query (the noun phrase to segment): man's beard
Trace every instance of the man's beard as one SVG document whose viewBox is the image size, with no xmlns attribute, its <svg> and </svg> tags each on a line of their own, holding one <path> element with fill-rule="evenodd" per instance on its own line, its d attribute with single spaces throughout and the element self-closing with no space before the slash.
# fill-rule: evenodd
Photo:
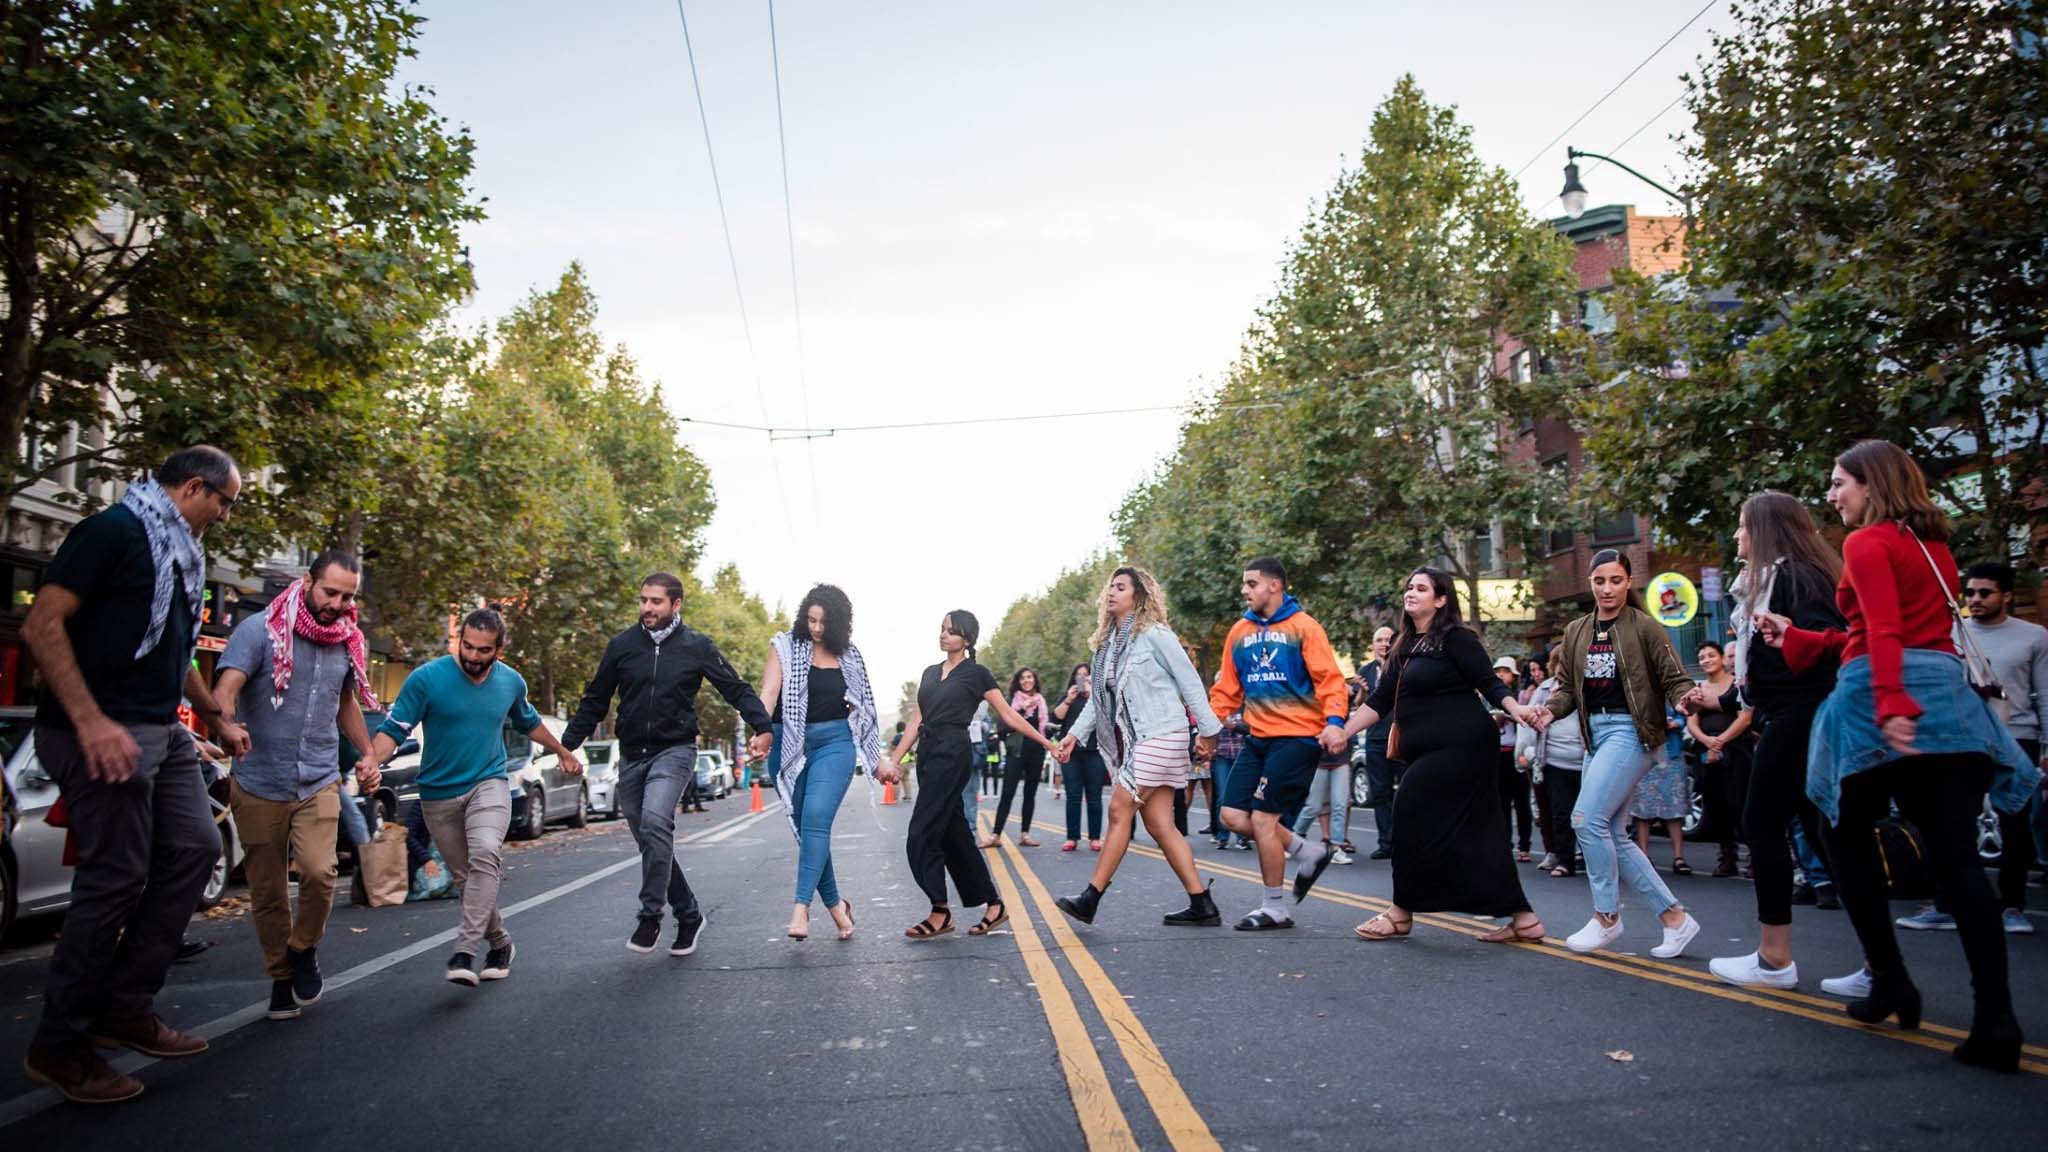
<svg viewBox="0 0 2048 1152">
<path fill-rule="evenodd" d="M 650 613 L 643 613 L 640 618 L 643 628 L 651 632 L 658 632 L 664 630 L 676 619 L 676 615 L 672 613 L 664 617 L 658 617 Z"/>
<path fill-rule="evenodd" d="M 336 606 L 321 608 L 313 608 L 309 607 L 310 613 L 319 625 L 323 627 L 330 627 L 337 623 L 346 613 L 346 609 Z"/>
<path fill-rule="evenodd" d="M 486 673 L 496 661 L 495 656 L 479 661 L 473 662 L 458 655 L 458 663 L 466 674 L 473 678 L 480 677 Z"/>
</svg>

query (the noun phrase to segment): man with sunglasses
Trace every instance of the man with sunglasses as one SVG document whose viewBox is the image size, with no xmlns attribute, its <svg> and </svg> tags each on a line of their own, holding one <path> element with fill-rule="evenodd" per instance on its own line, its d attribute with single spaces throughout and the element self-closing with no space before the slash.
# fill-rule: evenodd
<svg viewBox="0 0 2048 1152">
<path fill-rule="evenodd" d="M 2048 628 L 2008 615 L 2016 574 L 2008 564 L 1989 562 L 1972 565 L 1964 574 L 1964 593 L 1969 611 L 1966 625 L 2004 687 L 2008 728 L 2032 760 L 2042 763 L 2042 707 L 2048 703 Z M 2027 872 L 2034 859 L 2034 830 L 2040 824 L 2044 799 L 2038 790 L 2027 810 L 2019 814 L 2000 814 L 2003 850 L 1999 873 L 2005 930 L 2012 934 L 2032 934 L 2033 926 L 2024 913 Z"/>
<path fill-rule="evenodd" d="M 95 1047 L 127 1047 L 157 1058 L 191 1057 L 207 1050 L 206 1039 L 170 1028 L 154 1011 L 154 1002 L 221 848 L 193 735 L 178 721 L 181 694 L 210 725 L 217 725 L 222 711 L 193 663 L 207 570 L 200 540 L 209 527 L 227 521 L 242 482 L 229 454 L 202 444 L 174 453 L 151 476 L 132 483 L 121 501 L 74 526 L 48 566 L 22 630 L 46 687 L 36 714 L 35 744 L 42 766 L 56 780 L 79 856 L 64 928 L 49 964 L 41 1020 L 23 1067 L 28 1077 L 80 1103 L 113 1103 L 141 1094 L 142 1083 L 111 1068 Z M 249 738 L 238 727 L 219 725 L 218 740 L 232 755 L 246 754 Z"/>
</svg>

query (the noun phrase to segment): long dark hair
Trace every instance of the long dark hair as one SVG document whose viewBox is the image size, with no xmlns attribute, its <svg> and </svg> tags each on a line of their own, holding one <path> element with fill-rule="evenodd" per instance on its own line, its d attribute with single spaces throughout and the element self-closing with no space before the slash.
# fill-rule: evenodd
<svg viewBox="0 0 2048 1152">
<path fill-rule="evenodd" d="M 799 643 L 810 640 L 808 617 L 810 609 L 815 606 L 823 610 L 824 622 L 822 647 L 834 656 L 843 655 L 849 646 L 853 612 L 849 597 L 838 586 L 821 584 L 812 588 L 799 604 L 791 631 L 792 639 Z"/>
<path fill-rule="evenodd" d="M 1776 580 L 1787 580 L 1791 594 L 1801 601 L 1822 600 L 1831 602 L 1841 573 L 1841 559 L 1821 536 L 1811 513 L 1801 501 L 1783 492 L 1768 490 L 1752 495 L 1740 508 L 1740 521 L 1747 536 L 1747 562 L 1753 573 L 1761 574 L 1780 564 Z M 1766 611 L 1768 604 L 1744 604 L 1745 611 Z M 1748 577 L 1750 589 L 1756 587 L 1757 576 Z"/>
<path fill-rule="evenodd" d="M 951 610 L 946 615 L 946 619 L 956 633 L 962 637 L 966 644 L 967 658 L 972 661 L 977 659 L 977 644 L 979 632 L 979 623 L 977 617 L 966 609 Z"/>
<path fill-rule="evenodd" d="M 1436 613 L 1427 632 L 1418 634 L 1412 617 L 1405 610 L 1401 615 L 1401 626 L 1389 658 L 1411 654 L 1419 644 L 1425 643 L 1433 650 L 1441 650 L 1448 635 L 1454 629 L 1465 627 L 1455 583 L 1446 571 L 1430 567 L 1421 567 L 1411 571 L 1410 580 L 1418 575 L 1426 577 L 1431 583 L 1434 595 L 1445 597 L 1445 604 Z"/>
<path fill-rule="evenodd" d="M 1083 673 L 1091 671 L 1091 665 L 1085 661 L 1076 664 L 1070 674 L 1068 688 L 1072 688 L 1079 683 Z"/>
<path fill-rule="evenodd" d="M 1010 682 L 1008 694 L 1013 697 L 1021 691 L 1023 678 L 1027 673 L 1032 676 L 1034 683 L 1034 691 L 1042 695 L 1044 686 L 1042 680 L 1030 666 L 1024 666 L 1019 668 L 1014 672 Z"/>
<path fill-rule="evenodd" d="M 1931 500 L 1923 472 L 1910 455 L 1896 444 L 1882 440 L 1860 441 L 1836 458 L 1835 463 L 1866 487 L 1869 497 L 1862 523 L 1850 527 L 1858 528 L 1885 521 L 1895 521 L 1924 540 L 1946 542 L 1950 537 L 1949 517 Z"/>
<path fill-rule="evenodd" d="M 1641 589 L 1634 584 L 1633 565 L 1626 552 L 1612 548 L 1602 548 L 1593 553 L 1587 570 L 1589 581 L 1592 572 L 1605 564 L 1617 563 L 1631 579 L 1631 585 L 1626 597 L 1626 606 L 1644 610 L 1644 605 Z"/>
</svg>

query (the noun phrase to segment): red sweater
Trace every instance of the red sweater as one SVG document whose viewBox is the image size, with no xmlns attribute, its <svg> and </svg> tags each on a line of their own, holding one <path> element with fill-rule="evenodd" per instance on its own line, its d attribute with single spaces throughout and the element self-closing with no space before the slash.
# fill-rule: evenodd
<svg viewBox="0 0 2048 1152">
<path fill-rule="evenodd" d="M 1903 650 L 1910 648 L 1954 653 L 1951 606 L 1959 592 L 1956 564 L 1946 544 L 1927 540 L 1925 547 L 1942 574 L 1940 584 L 1914 537 L 1895 522 L 1885 522 L 1851 532 L 1843 544 L 1844 572 L 1837 591 L 1837 605 L 1849 624 L 1849 631 L 1787 629 L 1783 655 L 1794 671 L 1803 671 L 1828 652 L 1845 662 L 1868 654 L 1879 723 L 1895 716 L 1917 718 L 1924 711 L 1902 686 Z"/>
</svg>

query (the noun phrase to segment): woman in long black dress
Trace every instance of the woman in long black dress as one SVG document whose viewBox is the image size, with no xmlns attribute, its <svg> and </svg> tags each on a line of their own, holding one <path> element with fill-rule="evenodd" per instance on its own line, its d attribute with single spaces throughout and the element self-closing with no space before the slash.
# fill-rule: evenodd
<svg viewBox="0 0 2048 1152">
<path fill-rule="evenodd" d="M 1496 778 L 1497 731 L 1481 698 L 1520 721 L 1532 714 L 1494 674 L 1480 638 L 1462 623 L 1456 590 L 1447 573 L 1423 567 L 1412 574 L 1403 594 L 1404 620 L 1385 675 L 1345 727 L 1346 739 L 1371 727 L 1391 709 L 1399 754 L 1408 766 L 1394 801 L 1393 906 L 1355 929 L 1360 938 L 1377 941 L 1407 937 L 1416 912 L 1453 911 L 1510 918 L 1510 923 L 1480 938 L 1489 942 L 1544 939 L 1545 928 L 1525 897 L 1512 859 Z"/>
<path fill-rule="evenodd" d="M 1009 920 L 959 799 L 977 766 L 967 727 L 984 699 L 993 713 L 1013 729 L 1050 752 L 1056 745 L 1012 709 L 992 674 L 974 660 L 979 621 L 969 611 L 957 610 L 943 618 L 939 639 L 944 660 L 924 670 L 915 707 L 901 740 L 884 757 L 879 780 L 894 780 L 904 759 L 916 748 L 921 779 L 909 826 L 907 852 L 914 878 L 931 903 L 931 915 L 904 931 L 913 940 L 928 939 L 954 931 L 945 879 L 949 871 L 964 907 L 986 906 L 982 920 L 968 930 L 970 935 L 983 935 Z"/>
</svg>

